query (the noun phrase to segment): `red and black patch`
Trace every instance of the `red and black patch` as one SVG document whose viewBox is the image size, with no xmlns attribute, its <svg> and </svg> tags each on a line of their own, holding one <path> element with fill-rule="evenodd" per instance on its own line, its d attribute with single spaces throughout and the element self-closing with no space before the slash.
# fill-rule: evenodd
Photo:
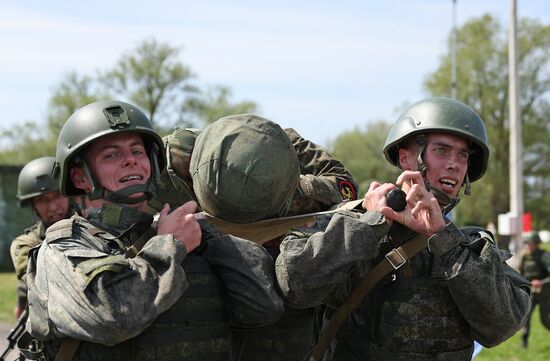
<svg viewBox="0 0 550 361">
<path fill-rule="evenodd" d="M 338 184 L 340 194 L 343 200 L 356 200 L 357 198 L 357 192 L 355 188 L 352 183 L 346 180 L 341 180 Z"/>
</svg>

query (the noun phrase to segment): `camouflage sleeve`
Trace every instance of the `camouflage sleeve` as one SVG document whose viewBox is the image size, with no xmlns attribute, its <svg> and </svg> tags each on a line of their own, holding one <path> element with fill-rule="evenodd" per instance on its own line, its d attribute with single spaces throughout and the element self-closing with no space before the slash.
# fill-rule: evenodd
<svg viewBox="0 0 550 361">
<path fill-rule="evenodd" d="M 474 338 L 481 344 L 487 347 L 495 346 L 507 339 L 520 329 L 529 313 L 529 282 L 517 272 L 506 264 L 506 260 L 510 258 L 510 254 L 497 248 L 491 234 L 485 231 L 463 229 L 459 230 L 454 224 L 450 223 L 443 230 L 428 239 L 429 251 L 435 255 L 434 262 L 433 276 L 445 278 L 452 296 L 459 308 L 462 314 L 471 326 Z"/>
<path fill-rule="evenodd" d="M 33 232 L 29 234 L 24 234 L 20 236 L 13 240 L 10 246 L 10 253 L 17 277 L 20 281 L 26 273 L 27 267 L 29 250 L 34 247 L 40 244 L 41 241 L 40 238 L 33 236 Z"/>
<path fill-rule="evenodd" d="M 261 327 L 274 323 L 281 317 L 284 310 L 284 303 L 277 290 L 275 280 L 274 261 L 264 248 L 250 241 L 228 235 L 223 235 L 218 232 L 215 226 L 205 221 L 200 221 L 203 232 L 207 238 L 207 245 L 203 255 L 210 263 L 220 278 L 224 287 L 226 308 L 229 314 L 231 324 L 236 327 L 241 328 Z"/>
<path fill-rule="evenodd" d="M 303 209 L 312 212 L 324 210 L 329 206 L 340 203 L 343 200 L 355 200 L 357 197 L 358 186 L 351 174 L 344 166 L 341 162 L 336 159 L 322 147 L 301 137 L 293 128 L 284 129 L 289 137 L 297 153 L 301 171 L 301 175 L 299 187 L 294 197 L 289 213 L 294 214 L 304 213 Z"/>
<path fill-rule="evenodd" d="M 361 277 L 371 269 L 379 248 L 379 240 L 387 234 L 389 227 L 382 214 L 378 212 L 367 212 L 359 216 L 355 213 L 335 214 L 324 230 L 308 234 L 304 232 L 294 232 L 285 238 L 280 247 L 281 252 L 276 261 L 276 276 L 286 302 L 289 306 L 297 308 L 309 308 L 326 302 L 340 304 L 349 293 L 355 281 L 349 275 L 356 274 L 355 278 Z"/>
<path fill-rule="evenodd" d="M 110 346 L 135 336 L 151 324 L 158 315 L 173 305 L 187 288 L 187 281 L 181 263 L 187 254 L 184 246 L 170 235 L 152 237 L 139 254 L 134 258 L 126 258 L 120 254 L 115 254 L 94 244 L 94 240 L 86 240 L 71 238 L 62 238 L 51 241 L 47 238 L 40 248 L 37 256 L 30 259 L 28 278 L 29 286 L 29 321 L 26 327 L 32 335 L 41 340 L 68 337 Z"/>
</svg>

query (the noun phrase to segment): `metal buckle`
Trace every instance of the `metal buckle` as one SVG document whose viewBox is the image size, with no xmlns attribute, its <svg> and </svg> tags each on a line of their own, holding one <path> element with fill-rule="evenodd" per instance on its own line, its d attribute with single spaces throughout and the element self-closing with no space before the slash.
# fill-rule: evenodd
<svg viewBox="0 0 550 361">
<path fill-rule="evenodd" d="M 407 260 L 397 249 L 393 249 L 385 255 L 386 260 L 390 263 L 392 267 L 396 270 L 403 266 L 407 261 Z"/>
</svg>

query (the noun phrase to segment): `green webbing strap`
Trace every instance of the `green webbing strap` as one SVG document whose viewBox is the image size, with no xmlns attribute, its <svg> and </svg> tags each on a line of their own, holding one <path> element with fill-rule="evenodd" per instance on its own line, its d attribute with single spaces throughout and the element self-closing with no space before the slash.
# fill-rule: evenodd
<svg viewBox="0 0 550 361">
<path fill-rule="evenodd" d="M 341 327 L 347 320 L 349 316 L 360 304 L 364 298 L 379 281 L 385 276 L 391 272 L 398 269 L 404 265 L 413 257 L 418 253 L 427 247 L 427 243 L 428 237 L 424 235 L 417 235 L 413 239 L 399 247 L 387 253 L 384 259 L 377 264 L 360 282 L 357 287 L 353 290 L 346 300 L 338 309 L 321 335 L 318 342 L 306 357 L 306 361 L 320 361 L 334 338 Z"/>
<path fill-rule="evenodd" d="M 66 338 L 62 343 L 57 353 L 54 361 L 71 361 L 73 358 L 81 342 L 81 340 L 70 338 Z"/>
<path fill-rule="evenodd" d="M 153 227 L 149 227 L 127 250 L 125 254 L 125 258 L 134 258 L 141 250 L 144 246 L 152 237 L 156 235 L 156 231 Z"/>
<path fill-rule="evenodd" d="M 232 223 L 205 213 L 206 218 L 212 223 L 217 226 L 222 233 L 229 234 L 252 241 L 261 245 L 277 237 L 287 234 L 291 228 L 302 226 L 314 221 L 316 216 L 336 213 L 342 211 L 350 211 L 356 209 L 361 209 L 363 199 L 353 201 L 349 201 L 325 211 L 297 215 L 270 219 L 262 220 L 250 223 Z"/>
</svg>

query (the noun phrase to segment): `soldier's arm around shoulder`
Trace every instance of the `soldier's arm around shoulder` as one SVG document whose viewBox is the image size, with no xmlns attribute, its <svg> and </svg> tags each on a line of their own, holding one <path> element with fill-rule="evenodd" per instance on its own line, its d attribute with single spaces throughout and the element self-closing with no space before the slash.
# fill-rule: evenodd
<svg viewBox="0 0 550 361">
<path fill-rule="evenodd" d="M 351 174 L 340 161 L 335 158 L 324 148 L 310 141 L 305 139 L 292 128 L 284 129 L 291 141 L 297 154 L 301 172 L 300 183 L 295 195 L 291 209 L 291 213 L 300 213 L 300 210 L 305 208 L 310 212 L 323 210 L 332 205 L 340 203 L 343 200 L 355 200 L 357 197 L 358 185 Z"/>
<path fill-rule="evenodd" d="M 224 289 L 226 306 L 229 313 L 231 324 L 236 327 L 245 328 L 261 327 L 277 322 L 284 312 L 284 305 L 282 299 L 279 295 L 276 287 L 274 271 L 274 261 L 263 247 L 250 241 L 229 235 L 222 235 L 214 225 L 205 220 L 200 220 L 205 246 L 202 254 L 210 263 L 220 278 Z"/>
<path fill-rule="evenodd" d="M 496 245 L 492 234 L 488 231 L 478 227 L 467 227 L 459 229 L 451 222 L 445 229 L 429 239 L 429 246 L 436 257 L 434 261 L 436 270 L 433 276 L 445 278 L 452 296 L 462 314 L 472 327 L 472 332 L 476 340 L 486 347 L 495 346 L 512 336 L 523 324 L 529 312 L 529 282 L 505 262 L 511 257 L 509 252 L 499 249 Z M 440 242 L 436 243 L 434 237 L 438 237 Z"/>
</svg>

